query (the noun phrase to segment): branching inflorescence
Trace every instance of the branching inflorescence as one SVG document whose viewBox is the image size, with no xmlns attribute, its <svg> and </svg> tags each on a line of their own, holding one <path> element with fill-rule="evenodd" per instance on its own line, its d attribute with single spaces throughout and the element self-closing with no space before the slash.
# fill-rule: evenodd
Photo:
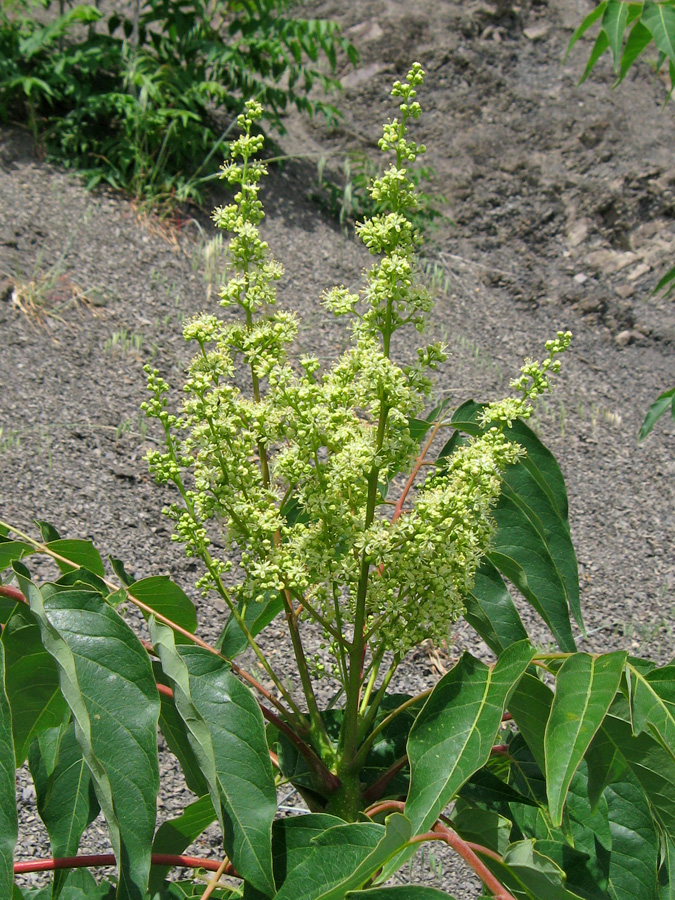
<svg viewBox="0 0 675 900">
<path fill-rule="evenodd" d="M 518 394 L 484 408 L 481 431 L 440 464 L 394 517 L 385 501 L 387 487 L 397 474 L 412 471 L 421 445 L 412 435 L 409 421 L 421 412 L 431 392 L 431 373 L 447 358 L 442 344 L 421 346 L 415 365 L 399 366 L 392 358 L 392 338 L 409 324 L 422 333 L 432 301 L 417 272 L 416 251 L 421 239 L 409 218 L 418 204 L 409 169 L 425 148 L 408 138 L 408 124 L 422 113 L 416 94 L 424 73 L 415 63 L 404 82 L 396 82 L 391 95 L 400 100 L 400 116 L 385 125 L 379 147 L 395 160 L 371 186 L 371 195 L 388 209 L 357 226 L 357 235 L 376 258 L 358 295 L 339 285 L 322 297 L 327 310 L 351 320 L 352 346 L 330 367 L 322 370 L 316 357 L 291 358 L 289 351 L 298 329 L 294 314 L 276 308 L 275 285 L 283 273 L 258 231 L 264 214 L 258 194 L 266 166 L 255 158 L 264 140 L 252 131 L 263 110 L 251 100 L 237 122 L 242 131 L 221 174 L 237 190 L 231 203 L 213 213 L 217 226 L 231 232 L 229 280 L 220 291 L 221 306 L 239 306 L 242 316 L 234 325 L 206 312 L 188 323 L 184 337 L 199 347 L 189 367 L 182 412 L 176 417 L 167 411 L 168 386 L 155 370 L 147 370 L 152 398 L 144 408 L 163 423 L 166 451 L 149 453 L 150 468 L 159 482 L 173 482 L 181 497 L 165 511 L 174 522 L 174 537 L 206 565 L 200 588 L 221 594 L 257 653 L 261 654 L 246 624 L 249 607 L 281 596 L 309 711 L 311 740 L 328 765 L 343 776 L 357 753 L 364 717 L 371 722 L 383 691 L 373 691 L 378 680 L 385 689 L 402 657 L 424 639 L 443 640 L 464 609 L 464 601 L 494 531 L 490 511 L 499 497 L 502 469 L 518 459 L 523 449 L 503 434 L 501 424 L 529 415 L 531 401 L 548 389 L 548 373 L 558 370 L 557 355 L 570 343 L 568 332 L 546 345 L 549 355 L 543 364 L 528 361 L 513 386 Z M 346 690 L 345 711 L 337 749 L 329 742 L 313 696 L 312 678 L 328 667 Z M 305 655 L 302 628 L 311 621 L 324 632 L 326 656 L 310 665 Z M 228 549 L 238 551 L 239 571 L 230 586 L 232 560 L 212 555 L 208 535 L 214 521 L 223 531 Z M 235 366 L 242 361 L 250 372 L 250 389 L 244 392 L 234 381 Z M 291 700 L 266 661 L 266 669 L 287 701 Z"/>
</svg>

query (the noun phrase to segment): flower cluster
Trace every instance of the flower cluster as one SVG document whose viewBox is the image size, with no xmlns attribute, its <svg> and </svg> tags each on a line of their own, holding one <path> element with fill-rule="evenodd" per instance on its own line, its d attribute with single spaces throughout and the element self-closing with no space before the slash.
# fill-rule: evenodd
<svg viewBox="0 0 675 900">
<path fill-rule="evenodd" d="M 528 361 L 512 387 L 520 394 L 485 408 L 482 435 L 466 441 L 412 498 L 410 508 L 392 517 L 386 495 L 395 475 L 410 471 L 420 450 L 408 423 L 422 410 L 431 387 L 430 373 L 447 358 L 440 343 L 419 348 L 417 365 L 400 367 L 391 359 L 392 337 L 406 324 L 422 329 L 432 299 L 417 278 L 416 250 L 420 239 L 409 217 L 418 202 L 408 168 L 425 148 L 407 138 L 407 122 L 421 115 L 415 92 L 424 74 L 416 63 L 404 83 L 396 82 L 391 95 L 400 99 L 400 117 L 385 125 L 380 147 L 396 156 L 395 163 L 372 183 L 371 194 L 388 210 L 358 225 L 357 234 L 376 259 L 359 294 L 338 286 L 323 296 L 324 305 L 336 315 L 352 317 L 353 344 L 333 365 L 323 371 L 315 357 L 293 360 L 288 352 L 298 329 L 293 314 L 275 309 L 275 283 L 283 274 L 258 231 L 264 214 L 257 192 L 266 167 L 253 159 L 263 140 L 251 133 L 262 109 L 251 101 L 238 121 L 242 134 L 234 143 L 222 176 L 236 188 L 232 203 L 215 211 L 215 223 L 230 232 L 230 278 L 220 291 L 221 305 L 241 308 L 241 321 L 227 324 L 208 312 L 185 325 L 184 336 L 199 348 L 188 369 L 182 415 L 172 417 L 165 408 L 168 387 L 155 370 L 148 370 L 152 399 L 144 406 L 164 427 L 168 451 L 149 454 L 150 467 L 158 480 L 176 484 L 181 498 L 168 509 L 178 539 L 205 562 L 204 590 L 217 590 L 237 613 L 279 591 L 291 621 L 309 619 L 320 625 L 333 652 L 336 674 L 346 683 L 356 641 L 367 641 L 375 658 L 390 649 L 397 660 L 424 638 L 444 639 L 451 623 L 461 615 L 478 566 L 488 547 L 493 528 L 490 512 L 500 493 L 500 472 L 519 457 L 521 449 L 506 439 L 499 424 L 527 414 L 532 400 L 545 389 L 570 338 L 566 333 L 547 345 L 549 357 L 542 365 Z M 225 585 L 222 575 L 232 567 L 231 558 L 213 559 L 208 535 L 215 524 L 222 529 L 227 549 L 236 550 L 240 566 L 233 585 Z M 233 381 L 238 360 L 250 370 L 250 390 L 245 391 Z"/>
</svg>

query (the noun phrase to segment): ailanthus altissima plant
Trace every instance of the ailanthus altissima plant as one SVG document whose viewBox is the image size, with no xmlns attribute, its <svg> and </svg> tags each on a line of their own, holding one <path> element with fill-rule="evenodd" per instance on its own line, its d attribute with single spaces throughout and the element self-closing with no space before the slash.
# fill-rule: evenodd
<svg viewBox="0 0 675 900">
<path fill-rule="evenodd" d="M 389 881 L 422 844 L 441 841 L 457 852 L 498 900 L 648 900 L 673 896 L 672 853 L 675 846 L 675 669 L 614 653 L 577 653 L 571 619 L 581 622 L 576 561 L 570 538 L 564 481 L 554 459 L 524 422 L 571 339 L 563 332 L 547 344 L 544 362 L 526 361 L 510 397 L 483 405 L 469 401 L 451 414 L 445 401 L 428 410 L 432 373 L 445 359 L 441 345 L 423 345 L 409 366 L 395 363 L 400 330 L 423 326 L 432 301 L 416 279 L 415 193 L 409 170 L 424 149 L 408 136 L 423 72 L 417 63 L 393 89 L 400 115 L 385 126 L 380 146 L 391 162 L 371 190 L 387 210 L 357 226 L 360 238 L 376 258 L 358 295 L 338 286 L 322 298 L 328 310 L 351 319 L 352 345 L 331 367 L 291 352 L 297 321 L 275 305 L 275 284 L 282 272 L 260 234 L 261 139 L 251 131 L 262 109 L 248 102 L 223 175 L 235 189 L 232 203 L 215 211 L 216 225 L 230 232 L 230 270 L 220 304 L 239 308 L 239 320 L 204 313 L 186 325 L 185 336 L 195 346 L 180 411 L 170 412 L 170 386 L 151 368 L 146 412 L 164 428 L 165 447 L 148 458 L 156 480 L 174 487 L 175 502 L 167 508 L 176 539 L 204 566 L 198 585 L 207 599 L 217 593 L 229 611 L 215 646 L 198 638 L 195 607 L 167 577 L 133 581 L 117 559 L 112 580 L 91 543 L 64 539 L 42 522 L 40 541 L 4 524 L 0 544 L 2 637 L 0 647 L 0 896 L 161 900 L 182 897 L 315 900 L 438 900 L 449 895 L 439 888 Z M 404 656 L 423 640 L 445 638 L 463 615 L 492 655 L 465 653 L 435 687 L 415 697 L 389 691 Z M 17 829 L 12 756 L 17 767 L 28 761 L 54 859 L 13 862 Z M 156 829 L 158 727 L 195 797 L 179 816 Z M 545 622 L 559 649 L 542 653 L 533 646 L 503 578 L 507 578 Z M 272 621 L 287 627 L 297 678 L 294 688 L 260 636 Z M 114 853 L 95 857 L 77 856 L 82 833 L 101 810 Z M 224 850 L 217 859 L 193 858 L 185 850 L 214 821 L 221 829 Z M 37 585 L 23 561 L 33 553 L 48 554 L 62 570 L 57 581 Z M 276 787 L 290 783 L 305 803 L 290 819 L 279 814 Z M 14 878 L 40 868 L 56 870 L 52 884 L 41 891 L 18 887 Z M 131 604 L 144 611 L 151 640 L 142 642 L 123 614 Z M 97 882 L 83 867 L 117 865 L 116 876 Z M 258 662 L 255 676 L 240 660 L 247 648 Z M 234 382 L 234 370 L 251 375 L 247 389 Z M 193 873 L 175 882 L 168 873 L 178 867 Z"/>
</svg>

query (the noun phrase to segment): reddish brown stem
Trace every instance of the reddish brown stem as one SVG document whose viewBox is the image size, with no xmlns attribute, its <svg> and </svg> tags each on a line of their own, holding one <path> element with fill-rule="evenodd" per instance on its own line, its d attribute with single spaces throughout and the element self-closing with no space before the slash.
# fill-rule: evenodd
<svg viewBox="0 0 675 900">
<path fill-rule="evenodd" d="M 501 744 L 499 745 L 494 745 L 491 750 L 491 756 L 502 755 L 507 756 L 509 753 L 509 745 L 505 744 Z"/>
<path fill-rule="evenodd" d="M 513 718 L 511 714 L 507 711 L 506 710 L 503 714 L 502 718 L 502 722 L 512 721 Z"/>
<path fill-rule="evenodd" d="M 0 584 L 0 595 L 16 601 L 26 603 L 27 601 L 21 591 L 8 585 Z"/>
<path fill-rule="evenodd" d="M 23 874 L 32 872 L 94 867 L 113 866 L 117 864 L 114 854 L 96 854 L 62 858 L 25 861 L 14 863 L 14 874 Z M 162 854 L 151 854 L 151 865 L 193 868 L 200 868 L 211 871 L 218 871 L 223 863 L 219 860 L 212 860 L 180 855 Z M 232 865 L 228 864 L 225 870 L 225 874 L 239 877 Z"/>
<path fill-rule="evenodd" d="M 364 814 L 372 818 L 374 816 L 380 813 L 388 811 L 395 811 L 404 812 L 405 804 L 403 801 L 388 800 L 375 804 L 364 811 Z"/>
<path fill-rule="evenodd" d="M 375 781 L 363 794 L 363 798 L 368 804 L 377 801 L 382 795 L 393 778 L 404 768 L 408 761 L 407 755 L 405 755 L 398 760 Z"/>
<path fill-rule="evenodd" d="M 424 460 L 442 423 L 438 421 L 433 427 L 429 436 L 422 450 L 419 455 L 411 473 L 405 485 L 396 505 L 392 519 L 392 522 L 396 522 L 401 515 L 405 501 L 424 462 Z"/>
<path fill-rule="evenodd" d="M 476 851 L 492 855 L 487 849 L 479 845 L 465 841 L 455 832 L 438 821 L 430 832 L 413 838 L 414 843 L 432 840 L 441 840 L 457 852 L 473 870 L 496 900 L 515 900 L 514 896 L 508 891 L 480 858 Z"/>
</svg>

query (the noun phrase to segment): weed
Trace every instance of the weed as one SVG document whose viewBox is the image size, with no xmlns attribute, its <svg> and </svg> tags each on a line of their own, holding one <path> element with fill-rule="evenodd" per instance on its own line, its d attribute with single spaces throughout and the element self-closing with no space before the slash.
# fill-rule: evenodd
<svg viewBox="0 0 675 900">
<path fill-rule="evenodd" d="M 4 430 L 2 426 L 0 426 L 0 454 L 20 449 L 21 441 L 19 433 L 17 430 L 13 429 Z"/>
<path fill-rule="evenodd" d="M 115 354 L 139 354 L 143 344 L 143 339 L 142 335 L 133 332 L 129 332 L 126 328 L 122 328 L 111 335 L 106 341 L 104 345 L 104 352 Z"/>
</svg>

